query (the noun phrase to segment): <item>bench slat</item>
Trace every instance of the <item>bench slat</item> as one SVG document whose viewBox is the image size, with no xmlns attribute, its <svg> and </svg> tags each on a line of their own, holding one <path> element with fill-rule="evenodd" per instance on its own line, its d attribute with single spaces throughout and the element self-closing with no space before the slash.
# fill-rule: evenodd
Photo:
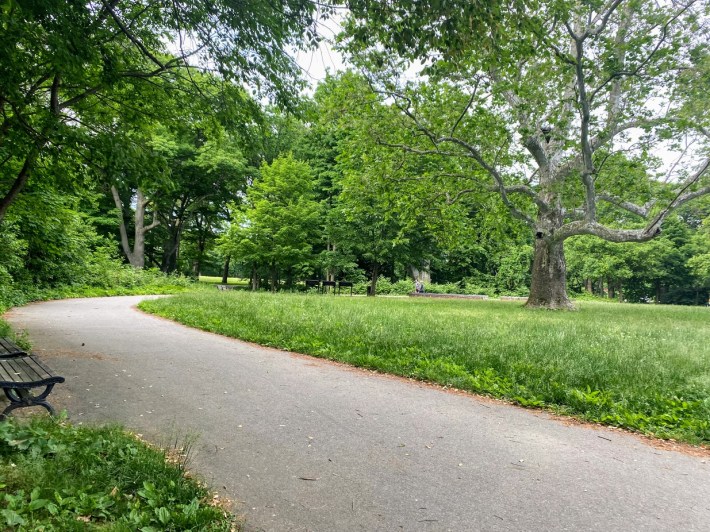
<svg viewBox="0 0 710 532">
<path fill-rule="evenodd" d="M 7 370 L 4 364 L 0 364 L 0 381 L 3 382 L 9 382 L 13 381 L 13 377 L 11 375 Z"/>
<path fill-rule="evenodd" d="M 7 361 L 8 365 L 14 370 L 16 377 L 16 382 L 35 382 L 44 380 L 52 377 L 38 365 L 38 361 L 32 357 L 23 357 L 21 358 L 15 358 Z"/>
<path fill-rule="evenodd" d="M 18 355 L 27 354 L 24 350 L 15 344 L 8 338 L 2 337 L 0 340 L 0 358 L 18 356 Z"/>
<path fill-rule="evenodd" d="M 54 375 L 48 367 L 42 363 L 34 355 L 30 355 L 9 359 L 0 359 L 0 387 L 7 388 L 28 388 L 64 382 L 64 377 Z"/>
</svg>

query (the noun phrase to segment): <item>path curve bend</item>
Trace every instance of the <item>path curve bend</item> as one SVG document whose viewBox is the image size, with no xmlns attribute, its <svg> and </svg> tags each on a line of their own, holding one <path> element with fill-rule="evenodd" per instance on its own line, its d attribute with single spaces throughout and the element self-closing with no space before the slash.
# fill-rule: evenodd
<svg viewBox="0 0 710 532">
<path fill-rule="evenodd" d="M 36 351 L 67 381 L 52 396 L 54 405 L 66 409 L 73 422 L 119 422 L 159 444 L 196 436 L 192 466 L 245 516 L 248 530 L 301 531 L 406 530 L 410 531 L 671 530 L 710 530 L 710 460 L 655 448 L 627 433 L 560 422 L 547 415 L 469 396 L 253 345 L 196 330 L 144 314 L 134 308 L 142 297 L 116 297 L 45 302 L 14 309 L 6 316 L 13 326 L 27 331 Z"/>
</svg>

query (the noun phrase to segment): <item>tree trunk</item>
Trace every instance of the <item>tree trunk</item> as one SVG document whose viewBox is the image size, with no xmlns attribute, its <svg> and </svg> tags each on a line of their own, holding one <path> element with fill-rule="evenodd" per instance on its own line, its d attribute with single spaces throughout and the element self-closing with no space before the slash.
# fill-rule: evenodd
<svg viewBox="0 0 710 532">
<path fill-rule="evenodd" d="M 655 302 L 656 304 L 660 304 L 663 298 L 663 286 L 661 282 L 662 281 L 657 281 L 656 283 L 655 290 L 656 288 L 655 295 Z"/>
<path fill-rule="evenodd" d="M 409 267 L 411 276 L 414 281 L 418 280 L 426 285 L 431 284 L 430 263 L 428 260 L 422 262 L 420 270 L 417 266 L 411 265 Z"/>
<path fill-rule="evenodd" d="M 119 192 L 115 186 L 111 186 L 111 191 L 116 207 L 119 212 L 119 228 L 121 239 L 122 248 L 131 266 L 138 269 L 142 269 L 145 264 L 145 234 L 160 223 L 155 220 L 148 226 L 145 225 L 145 211 L 149 202 L 145 199 L 142 189 L 138 188 L 136 194 L 136 205 L 134 215 L 134 223 L 135 227 L 133 248 L 132 251 L 128 239 L 125 221 L 123 215 L 123 204 L 120 198 Z"/>
<path fill-rule="evenodd" d="M 163 251 L 163 257 L 161 266 L 161 270 L 166 273 L 170 273 L 176 270 L 178 263 L 182 229 L 182 225 L 179 220 L 173 225 L 168 227 L 169 236 L 168 237 L 164 244 Z"/>
<path fill-rule="evenodd" d="M 222 284 L 227 284 L 228 282 L 229 268 L 230 267 L 231 255 L 228 255 L 225 261 L 222 277 Z"/>
<path fill-rule="evenodd" d="M 335 281 L 336 272 L 334 270 L 332 266 L 329 266 L 326 275 L 326 280 L 329 281 Z M 328 243 L 327 246 L 327 250 L 335 253 L 336 247 L 337 246 L 333 243 Z"/>
<path fill-rule="evenodd" d="M 591 278 L 587 278 L 585 281 L 585 289 L 588 293 L 593 294 L 593 286 Z"/>
<path fill-rule="evenodd" d="M 375 296 L 376 294 L 376 289 L 377 281 L 379 273 L 379 267 L 378 265 L 374 265 L 372 271 L 371 282 L 370 289 L 367 295 L 370 296 Z"/>
<path fill-rule="evenodd" d="M 259 288 L 259 280 L 260 280 L 258 272 L 257 264 L 253 262 L 252 269 L 252 291 L 257 291 Z"/>
<path fill-rule="evenodd" d="M 570 310 L 575 308 L 567 296 L 566 287 L 566 265 L 564 253 L 563 242 L 551 239 L 537 238 L 535 242 L 535 251 L 532 272 L 531 288 L 526 307 L 533 308 L 563 309 Z"/>
<path fill-rule="evenodd" d="M 193 273 L 195 278 L 198 280 L 201 272 L 201 267 L 203 260 L 206 247 L 206 242 L 202 232 L 198 236 L 198 253 L 196 258 L 193 262 Z"/>
<path fill-rule="evenodd" d="M 0 198 L 0 223 L 2 222 L 10 205 L 15 201 L 17 197 L 24 188 L 29 178 L 39 153 L 39 148 L 33 147 L 28 154 L 25 159 L 23 166 L 17 176 L 10 189 L 4 197 Z"/>
<path fill-rule="evenodd" d="M 270 269 L 271 279 L 271 293 L 275 293 L 277 289 L 278 278 L 278 274 L 276 265 L 272 264 Z"/>
</svg>

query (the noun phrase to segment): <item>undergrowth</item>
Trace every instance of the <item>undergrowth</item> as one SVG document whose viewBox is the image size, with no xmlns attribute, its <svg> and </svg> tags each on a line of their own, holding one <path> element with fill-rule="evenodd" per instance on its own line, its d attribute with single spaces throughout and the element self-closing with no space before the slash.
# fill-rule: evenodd
<svg viewBox="0 0 710 532">
<path fill-rule="evenodd" d="M 186 454 L 170 454 L 175 460 L 169 463 L 165 452 L 151 447 L 117 427 L 93 428 L 76 427 L 60 421 L 37 418 L 28 423 L 11 419 L 0 424 L 0 529 L 26 531 L 63 531 L 94 530 L 155 532 L 160 531 L 230 531 L 234 525 L 232 517 L 222 509 L 211 504 L 212 497 L 207 489 L 185 474 Z"/>
</svg>

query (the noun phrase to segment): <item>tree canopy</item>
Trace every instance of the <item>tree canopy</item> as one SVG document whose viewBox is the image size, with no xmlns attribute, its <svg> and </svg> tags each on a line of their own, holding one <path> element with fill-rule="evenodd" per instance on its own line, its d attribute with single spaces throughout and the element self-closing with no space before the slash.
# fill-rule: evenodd
<svg viewBox="0 0 710 532">
<path fill-rule="evenodd" d="M 661 3 L 614 0 L 606 2 L 529 2 L 526 14 L 513 5 L 506 9 L 479 10 L 467 17 L 476 37 L 448 41 L 442 9 L 416 13 L 411 19 L 404 10 L 395 9 L 393 18 L 356 9 L 349 20 L 347 49 L 367 73 L 374 87 L 396 103 L 414 133 L 408 142 L 385 140 L 392 147 L 425 156 L 452 157 L 468 161 L 470 180 L 457 193 L 485 186 L 498 194 L 512 215 L 525 222 L 535 237 L 535 257 L 529 306 L 570 308 L 565 289 L 566 272 L 563 244 L 571 235 L 590 234 L 613 242 L 644 242 L 657 236 L 669 212 L 710 192 L 707 111 L 698 101 L 697 80 L 707 79 L 708 5 L 699 1 Z M 644 168 L 630 188 L 619 186 L 624 174 L 602 178 L 602 167 L 613 154 L 620 154 Z M 658 151 L 675 149 L 679 157 L 666 175 L 659 175 Z M 423 65 L 420 80 L 407 81 L 406 70 L 415 59 Z M 610 205 L 619 214 L 607 223 L 599 214 Z M 466 15 L 452 18 L 453 27 L 465 23 Z M 431 114 L 432 96 L 439 101 L 439 112 Z M 408 31 L 414 21 L 424 29 L 421 33 Z"/>
<path fill-rule="evenodd" d="M 209 70 L 217 74 L 210 79 L 213 84 L 246 83 L 259 94 L 270 95 L 283 104 L 290 102 L 302 84 L 298 71 L 286 49 L 290 46 L 302 46 L 317 40 L 314 22 L 316 4 L 309 0 L 289 0 L 273 4 L 254 0 L 235 2 L 228 0 L 201 2 L 164 1 L 144 3 L 117 0 L 96 2 L 53 0 L 33 1 L 11 0 L 3 3 L 0 12 L 0 108 L 0 221 L 25 186 L 36 166 L 49 157 L 61 157 L 68 150 L 73 150 L 90 160 L 82 136 L 91 136 L 110 127 L 117 114 L 123 120 L 161 114 L 160 107 L 149 103 L 157 98 L 187 95 L 193 99 L 203 98 L 204 92 L 193 80 L 198 70 Z"/>
<path fill-rule="evenodd" d="M 340 42 L 358 69 L 326 77 L 311 97 L 295 97 L 302 84 L 288 51 L 317 41 L 315 19 L 333 8 L 302 0 L 273 4 L 255 2 L 74 2 L 5 0 L 0 5 L 0 242 L 7 253 L 0 257 L 0 298 L 16 289 L 100 282 L 123 261 L 141 269 L 250 278 L 252 288 L 297 289 L 305 279 L 367 281 L 370 293 L 410 290 L 414 278 L 441 285 L 436 289 L 471 293 L 527 295 L 530 307 L 570 308 L 567 291 L 628 300 L 697 304 L 707 300 L 709 288 L 707 255 L 709 136 L 707 93 L 709 87 L 708 6 L 700 1 L 611 0 L 599 2 L 529 0 L 418 2 L 353 1 Z"/>
</svg>

